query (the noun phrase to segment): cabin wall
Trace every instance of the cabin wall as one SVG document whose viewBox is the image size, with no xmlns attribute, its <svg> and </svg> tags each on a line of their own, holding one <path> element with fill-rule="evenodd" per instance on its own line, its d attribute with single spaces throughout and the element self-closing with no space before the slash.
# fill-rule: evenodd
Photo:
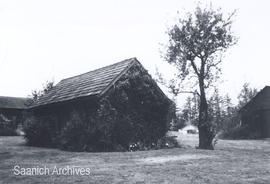
<svg viewBox="0 0 270 184">
<path fill-rule="evenodd" d="M 32 110 L 33 115 L 38 118 L 41 117 L 47 117 L 54 118 L 56 123 L 55 127 L 59 132 L 64 125 L 71 119 L 72 113 L 76 112 L 80 114 L 83 119 L 83 120 L 87 121 L 88 118 L 94 114 L 96 110 L 98 105 L 96 101 L 92 99 L 86 98 L 78 100 L 62 103 L 58 103 L 54 105 L 49 105 L 42 108 L 36 108 Z"/>
<path fill-rule="evenodd" d="M 69 102 L 57 103 L 42 107 L 33 108 L 34 123 L 29 123 L 28 131 L 25 132 L 29 143 L 32 139 L 32 145 L 44 146 L 55 146 L 66 150 L 85 151 L 112 151 L 129 150 L 131 145 L 136 146 L 131 149 L 141 149 L 157 145 L 159 140 L 164 137 L 168 129 L 168 125 L 171 120 L 169 114 L 171 103 L 148 73 L 143 69 L 141 65 L 134 65 L 115 83 L 102 95 L 94 98 L 75 100 Z"/>
<path fill-rule="evenodd" d="M 261 117 L 262 121 L 262 136 L 265 137 L 270 137 L 270 110 L 265 110 L 263 111 L 262 112 L 262 119 Z"/>
<path fill-rule="evenodd" d="M 247 126 L 249 129 L 250 133 L 256 133 L 259 135 L 257 136 L 262 138 L 269 137 L 270 137 L 270 110 L 257 110 L 255 111 L 248 111 L 241 115 L 242 125 L 240 126 Z"/>
</svg>

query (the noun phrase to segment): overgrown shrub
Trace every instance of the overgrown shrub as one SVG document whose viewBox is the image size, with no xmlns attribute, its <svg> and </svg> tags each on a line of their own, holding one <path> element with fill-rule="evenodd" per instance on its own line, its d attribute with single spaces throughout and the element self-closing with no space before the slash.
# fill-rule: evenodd
<svg viewBox="0 0 270 184">
<path fill-rule="evenodd" d="M 225 132 L 221 135 L 223 137 L 221 138 L 228 139 L 256 139 L 261 138 L 260 135 L 261 134 L 257 131 L 251 130 L 252 129 L 248 126 L 240 126 L 236 127 L 230 130 Z"/>
<path fill-rule="evenodd" d="M 155 149 L 164 147 L 174 145 L 173 140 L 169 138 L 164 138 L 172 118 L 171 101 L 165 96 L 151 77 L 139 64 L 132 68 L 116 82 L 112 88 L 104 95 L 97 99 L 97 105 L 91 112 L 81 104 L 74 105 L 74 104 L 67 105 L 64 112 L 59 114 L 56 107 L 54 110 L 48 108 L 41 113 L 48 116 L 38 116 L 36 111 L 35 117 L 28 118 L 25 124 L 25 137 L 30 145 L 45 146 L 56 146 L 62 149 L 72 151 L 130 151 L 130 145 L 140 144 L 145 149 Z M 64 115 L 68 118 L 59 117 Z"/>
<path fill-rule="evenodd" d="M 180 146 L 177 140 L 176 141 L 176 136 L 166 136 L 168 135 L 164 136 L 163 138 L 159 139 L 159 141 L 157 143 L 157 149 L 166 148 L 171 148 L 180 147 Z"/>
<path fill-rule="evenodd" d="M 173 148 L 180 147 L 180 145 L 176 139 L 176 136 L 169 136 L 165 135 L 165 136 L 157 140 L 159 141 L 155 142 L 154 142 L 150 145 L 146 145 L 142 142 L 133 143 L 129 145 L 129 151 L 140 151 L 154 149 L 160 149 Z"/>
<path fill-rule="evenodd" d="M 170 126 L 170 130 L 174 131 L 178 131 L 180 129 L 184 128 L 186 125 L 186 120 L 182 118 L 181 117 L 179 114 L 177 117 L 176 115 L 176 119 L 175 117 L 171 127 Z"/>
<path fill-rule="evenodd" d="M 114 146 L 112 142 L 110 130 L 111 123 L 105 123 L 99 120 L 95 117 L 87 118 L 89 119 L 84 119 L 82 114 L 74 110 L 71 114 L 71 118 L 65 125 L 62 129 L 59 136 L 60 142 L 59 147 L 64 150 L 73 151 L 115 151 Z"/>
<path fill-rule="evenodd" d="M 28 115 L 28 116 L 25 120 L 23 126 L 23 130 L 25 133 L 25 140 L 26 138 L 28 144 L 34 146 L 36 146 L 55 147 L 57 144 L 58 139 L 56 130 L 56 118 L 52 116 L 39 116 L 37 117 L 32 115 Z"/>
<path fill-rule="evenodd" d="M 158 147 L 158 143 L 162 140 L 168 130 L 168 126 L 171 119 L 169 113 L 171 102 L 158 90 L 156 84 L 149 75 L 138 66 L 133 68 L 122 77 L 107 94 L 100 99 L 98 103 L 99 105 L 96 111 L 86 120 L 82 120 L 80 113 L 73 117 L 66 125 L 63 129 L 60 139 L 62 143 L 62 148 L 70 150 L 83 151 L 129 151 L 131 145 L 136 145 L 138 150 L 155 149 Z M 73 140 L 79 140 L 80 143 L 77 142 Z"/>
<path fill-rule="evenodd" d="M 78 112 L 74 111 L 73 111 L 70 119 L 62 129 L 60 133 L 59 140 L 60 138 L 60 148 L 65 150 L 80 151 L 84 151 L 88 149 L 87 146 L 87 142 L 90 136 L 88 135 L 89 127 L 88 127 L 86 122 L 83 122 Z"/>
<path fill-rule="evenodd" d="M 237 109 L 234 109 L 233 113 L 226 117 L 226 120 L 224 117 L 224 119 L 223 125 L 218 137 L 224 139 L 256 139 L 260 138 L 260 134 L 257 129 L 251 128 L 252 127 L 248 124 L 244 125 L 240 125 L 241 119 L 238 113 Z"/>
<path fill-rule="evenodd" d="M 145 145 L 150 145 L 157 142 L 160 138 L 164 137 L 169 127 L 171 121 L 174 115 L 170 112 L 172 103 L 159 89 L 157 85 L 148 73 L 144 69 L 139 66 L 136 66 L 132 68 L 119 80 L 111 94 L 109 95 L 109 99 L 111 104 L 121 116 L 121 114 L 126 117 L 117 116 L 123 121 L 122 126 L 128 126 L 131 130 L 127 137 L 130 137 L 129 144 L 139 142 L 144 142 Z"/>
</svg>

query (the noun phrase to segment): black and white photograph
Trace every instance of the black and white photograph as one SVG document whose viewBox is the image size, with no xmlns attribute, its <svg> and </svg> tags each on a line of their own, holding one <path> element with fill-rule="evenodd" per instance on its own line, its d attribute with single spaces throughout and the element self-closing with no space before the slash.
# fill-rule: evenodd
<svg viewBox="0 0 270 184">
<path fill-rule="evenodd" d="M 0 0 L 0 184 L 34 184 L 39 183 L 58 184 L 153 184 L 270 184 L 270 176 L 270 20 L 270 0 L 76 0 Z"/>
</svg>

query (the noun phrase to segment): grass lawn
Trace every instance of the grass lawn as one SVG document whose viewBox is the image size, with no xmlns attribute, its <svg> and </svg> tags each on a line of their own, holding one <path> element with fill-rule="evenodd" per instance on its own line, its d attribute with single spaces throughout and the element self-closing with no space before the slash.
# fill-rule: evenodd
<svg viewBox="0 0 270 184">
<path fill-rule="evenodd" d="M 240 140 L 236 141 L 226 140 L 219 140 L 215 151 L 201 150 L 196 150 L 194 146 L 197 140 L 195 135 L 187 135 L 183 136 L 178 133 L 173 133 L 179 136 L 179 140 L 184 146 L 183 148 L 165 149 L 161 150 L 130 152 L 94 153 L 67 152 L 53 149 L 30 147 L 24 145 L 24 141 L 22 137 L 0 137 L 0 183 L 100 183 L 172 183 L 183 184 L 196 183 L 201 184 L 206 183 L 217 184 L 222 183 L 234 184 L 232 183 L 255 184 L 270 183 L 270 140 Z M 59 168 L 67 166 L 73 166 L 86 167 L 90 168 L 91 173 L 87 176 L 81 176 L 75 175 L 71 176 L 57 175 L 27 176 L 15 176 L 13 169 L 15 165 L 26 168 L 29 167 L 46 167 L 51 169 L 55 166 Z"/>
</svg>

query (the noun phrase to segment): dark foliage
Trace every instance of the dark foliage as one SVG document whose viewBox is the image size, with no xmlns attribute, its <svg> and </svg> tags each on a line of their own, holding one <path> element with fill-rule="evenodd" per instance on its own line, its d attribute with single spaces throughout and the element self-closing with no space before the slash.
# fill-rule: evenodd
<svg viewBox="0 0 270 184">
<path fill-rule="evenodd" d="M 252 130 L 249 126 L 237 126 L 239 127 L 235 127 L 229 131 L 227 131 L 222 134 L 222 138 L 227 139 L 257 139 L 261 138 L 261 136 L 259 132 L 257 131 Z"/>
<path fill-rule="evenodd" d="M 115 109 L 110 105 L 106 99 L 100 100 L 100 105 L 94 114 L 90 114 L 92 115 L 87 118 L 85 112 L 81 111 L 79 112 L 75 110 L 71 113 L 71 117 L 62 129 L 59 137 L 60 141 L 60 148 L 65 150 L 74 151 L 120 151 L 124 149 L 118 144 L 112 141 L 112 132 L 115 121 Z"/>
<path fill-rule="evenodd" d="M 167 135 L 163 137 L 157 140 L 158 141 L 154 143 L 154 142 L 150 145 L 145 145 L 144 143 L 140 142 L 130 144 L 129 149 L 129 151 L 138 151 L 154 149 L 160 149 L 173 148 L 180 147 L 180 146 L 177 140 L 176 141 L 176 136 L 167 136 Z"/>
<path fill-rule="evenodd" d="M 150 75 L 139 66 L 135 66 L 119 81 L 112 92 L 109 97 L 111 105 L 115 108 L 118 114 L 116 119 L 117 121 L 114 131 L 113 138 L 114 139 L 121 143 L 122 146 L 127 148 L 130 144 L 138 142 L 143 142 L 146 146 L 150 146 L 153 142 L 157 142 L 157 140 L 165 135 L 168 129 L 169 123 L 172 118 L 172 114 L 170 111 L 171 101 L 164 96 L 162 92 L 156 90 L 159 90 L 156 83 L 152 79 Z M 122 128 L 126 129 L 125 135 L 119 136 L 123 133 Z"/>
<path fill-rule="evenodd" d="M 221 135 L 220 133 L 220 138 L 229 139 L 254 139 L 261 138 L 261 134 L 260 125 L 258 125 L 259 120 L 255 120 L 258 115 L 254 114 L 248 114 L 248 116 L 246 119 L 251 123 L 245 124 L 243 124 L 243 116 L 242 119 L 242 124 L 241 121 L 241 117 L 240 110 L 250 101 L 254 98 L 257 93 L 257 89 L 253 88 L 250 87 L 249 83 L 245 83 L 242 88 L 238 96 L 238 102 L 237 106 L 227 105 L 227 113 L 219 118 L 221 123 L 220 130 L 222 130 Z M 255 122 L 255 124 L 253 123 L 251 122 Z"/>
<path fill-rule="evenodd" d="M 41 116 L 37 117 L 30 114 L 28 114 L 28 116 L 24 122 L 23 126 L 23 130 L 25 134 L 25 138 L 27 141 L 28 145 L 36 146 L 55 147 L 56 145 L 57 140 L 56 123 L 56 117 L 52 116 Z"/>
<path fill-rule="evenodd" d="M 181 113 L 179 114 L 181 118 L 182 119 L 186 122 L 188 122 L 192 124 L 193 125 L 198 126 L 199 116 L 199 100 L 198 96 L 193 94 L 191 98 L 190 95 L 186 100 L 186 101 L 182 110 L 181 109 Z"/>
<path fill-rule="evenodd" d="M 66 110 L 61 116 L 68 116 L 64 122 L 60 122 L 60 118 L 58 113 L 48 111 L 46 116 L 40 116 L 35 114 L 35 117 L 27 120 L 25 126 L 26 139 L 30 145 L 47 146 L 56 146 L 62 149 L 72 151 L 131 151 L 130 146 L 136 144 L 140 144 L 140 148 L 135 148 L 141 150 L 142 148 L 147 149 L 156 148 L 158 143 L 165 135 L 174 113 L 171 107 L 171 101 L 165 96 L 151 77 L 138 63 L 124 75 L 118 81 L 107 93 L 98 99 L 98 106 L 91 112 L 86 108 L 75 108 L 74 104 L 70 104 L 71 108 Z"/>
<path fill-rule="evenodd" d="M 250 87 L 250 84 L 246 82 L 247 83 L 244 83 L 240 92 L 238 96 L 238 108 L 240 109 L 245 106 L 248 102 L 254 98 L 258 92 L 259 91 L 255 88 Z"/>
<path fill-rule="evenodd" d="M 43 85 L 43 89 L 41 90 L 36 90 L 32 91 L 32 93 L 30 97 L 27 101 L 27 104 L 25 105 L 30 106 L 44 95 L 48 93 L 53 87 L 54 85 L 54 81 L 46 81 Z"/>
<path fill-rule="evenodd" d="M 88 146 L 90 142 L 92 142 L 91 147 L 95 146 L 95 141 L 96 141 L 95 137 L 91 131 L 90 127 L 89 125 L 93 122 L 84 122 L 81 117 L 82 115 L 77 112 L 78 111 L 73 111 L 70 119 L 62 129 L 60 133 L 59 140 L 60 140 L 59 144 L 60 148 L 64 150 L 75 151 L 90 151 L 93 149 Z"/>
<path fill-rule="evenodd" d="M 176 136 L 164 136 L 163 138 L 159 139 L 159 141 L 157 143 L 157 149 L 167 148 L 171 148 L 180 147 L 180 145 L 176 139 Z"/>
<path fill-rule="evenodd" d="M 184 128 L 186 125 L 186 120 L 181 117 L 181 115 L 177 115 L 177 117 L 175 118 L 171 127 L 170 130 L 174 131 L 178 131 L 180 129 Z"/>
</svg>

